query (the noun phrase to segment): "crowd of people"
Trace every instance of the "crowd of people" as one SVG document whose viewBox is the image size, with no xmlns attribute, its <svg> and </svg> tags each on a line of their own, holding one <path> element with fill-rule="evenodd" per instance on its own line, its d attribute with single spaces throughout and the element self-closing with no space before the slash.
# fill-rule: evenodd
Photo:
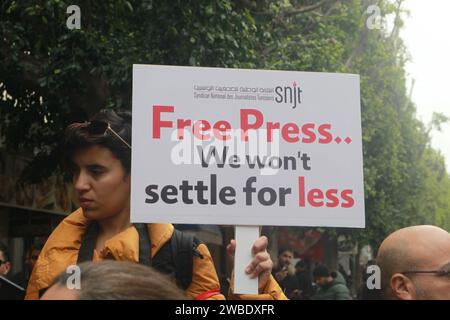
<svg viewBox="0 0 450 320">
<path fill-rule="evenodd" d="M 305 260 L 300 260 L 293 266 L 292 262 L 294 255 L 294 250 L 287 248 L 280 248 L 277 263 L 272 272 L 286 296 L 292 300 L 351 300 L 350 292 L 347 286 L 347 282 L 342 274 L 337 271 L 330 271 L 326 265 L 322 264 L 317 264 L 311 272 L 308 265 Z"/>
<path fill-rule="evenodd" d="M 269 240 L 262 236 L 254 242 L 253 259 L 245 271 L 250 277 L 258 278 L 259 295 L 238 295 L 234 293 L 232 279 L 228 293 L 222 293 L 212 258 L 206 245 L 199 240 L 174 229 L 172 224 L 134 224 L 130 223 L 131 113 L 109 111 L 99 113 L 88 122 L 71 124 L 66 130 L 63 161 L 64 166 L 71 175 L 74 187 L 78 195 L 81 207 L 64 219 L 52 233 L 43 247 L 32 247 L 27 254 L 25 267 L 22 273 L 10 277 L 11 263 L 7 248 L 0 246 L 0 276 L 26 289 L 25 299 L 226 299 L 242 299 L 349 300 L 351 296 L 343 275 L 322 264 L 317 265 L 311 272 L 303 259 L 293 265 L 294 252 L 288 248 L 281 248 L 275 266 L 267 250 Z M 381 271 L 381 288 L 377 289 L 377 297 L 385 299 L 450 299 L 450 234 L 445 230 L 432 226 L 415 226 L 398 230 L 387 237 L 380 246 L 376 262 Z M 68 282 L 72 280 L 66 269 L 74 265 L 80 266 L 80 286 L 69 287 Z M 236 243 L 233 239 L 227 247 L 228 255 L 233 259 Z"/>
</svg>

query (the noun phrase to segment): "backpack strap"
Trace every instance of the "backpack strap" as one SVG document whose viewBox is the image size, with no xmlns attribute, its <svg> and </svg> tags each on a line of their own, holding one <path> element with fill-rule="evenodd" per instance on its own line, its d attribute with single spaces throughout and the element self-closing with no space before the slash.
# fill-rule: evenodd
<svg viewBox="0 0 450 320">
<path fill-rule="evenodd" d="M 89 225 L 85 234 L 81 242 L 81 245 L 78 253 L 77 264 L 88 261 L 92 261 L 97 238 L 99 229 L 98 223 L 96 221 L 92 221 Z"/>
<path fill-rule="evenodd" d="M 175 271 L 175 276 L 178 284 L 181 288 L 186 289 L 190 284 L 192 280 L 193 263 L 192 254 L 192 247 L 193 239 L 192 235 L 190 235 L 183 233 L 178 230 L 174 229 L 174 232 L 171 241 L 172 256 L 176 272 Z"/>
<path fill-rule="evenodd" d="M 174 229 L 171 239 L 163 245 L 153 258 L 152 265 L 154 268 L 163 273 L 169 275 L 175 279 L 178 286 L 183 289 L 186 290 L 192 282 L 193 262 L 193 255 L 197 256 L 203 259 L 203 257 L 197 248 L 201 241 L 191 235 L 186 234 L 178 230 Z"/>
<path fill-rule="evenodd" d="M 145 265 L 150 266 L 152 265 L 151 250 L 151 240 L 149 235 L 148 230 L 147 224 L 141 223 L 136 223 L 138 224 L 134 224 L 134 225 L 138 232 L 139 236 L 139 263 Z"/>
</svg>

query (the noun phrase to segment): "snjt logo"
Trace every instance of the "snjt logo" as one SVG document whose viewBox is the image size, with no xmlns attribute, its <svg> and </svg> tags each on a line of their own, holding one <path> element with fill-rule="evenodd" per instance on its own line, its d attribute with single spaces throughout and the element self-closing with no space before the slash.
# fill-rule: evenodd
<svg viewBox="0 0 450 320">
<path fill-rule="evenodd" d="M 278 103 L 287 103 L 292 104 L 292 108 L 295 109 L 302 101 L 302 91 L 295 81 L 294 81 L 292 85 L 293 86 L 279 86 L 275 87 L 275 96 L 276 94 L 275 101 Z"/>
</svg>

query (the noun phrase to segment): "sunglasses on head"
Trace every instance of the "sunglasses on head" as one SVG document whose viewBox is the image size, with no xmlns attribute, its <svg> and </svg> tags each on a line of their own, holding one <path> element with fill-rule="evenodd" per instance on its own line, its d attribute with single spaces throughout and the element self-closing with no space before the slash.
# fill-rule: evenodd
<svg viewBox="0 0 450 320">
<path fill-rule="evenodd" d="M 127 147 L 131 149 L 131 148 L 130 144 L 125 141 L 117 132 L 112 129 L 110 124 L 108 122 L 96 120 L 92 120 L 94 121 L 87 122 L 87 128 L 89 133 L 93 135 L 106 135 L 107 131 L 111 132 L 111 133 L 124 143 Z"/>
</svg>

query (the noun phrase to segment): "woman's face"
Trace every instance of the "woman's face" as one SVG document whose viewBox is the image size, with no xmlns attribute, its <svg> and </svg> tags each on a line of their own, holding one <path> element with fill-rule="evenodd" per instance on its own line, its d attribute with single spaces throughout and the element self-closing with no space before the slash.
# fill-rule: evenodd
<svg viewBox="0 0 450 320">
<path fill-rule="evenodd" d="M 72 160 L 74 165 L 73 172 L 73 184 L 78 196 L 79 201 L 85 216 L 90 219 L 101 220 L 122 214 L 129 214 L 130 202 L 130 175 L 126 173 L 119 159 L 116 158 L 109 149 L 99 146 L 92 146 L 75 152 Z"/>
</svg>

